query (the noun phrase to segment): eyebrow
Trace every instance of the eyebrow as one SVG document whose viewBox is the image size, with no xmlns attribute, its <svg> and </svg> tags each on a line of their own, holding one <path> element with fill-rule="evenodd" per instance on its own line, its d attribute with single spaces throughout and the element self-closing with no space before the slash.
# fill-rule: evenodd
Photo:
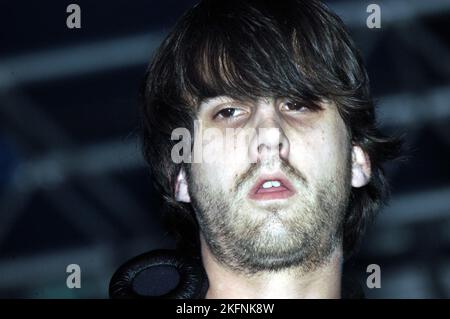
<svg viewBox="0 0 450 319">
<path fill-rule="evenodd" d="M 198 107 L 198 111 L 200 111 L 206 107 L 221 101 L 223 100 L 223 103 L 231 102 L 237 100 L 229 96 L 221 95 L 223 96 L 218 96 L 206 98 L 201 101 Z"/>
</svg>

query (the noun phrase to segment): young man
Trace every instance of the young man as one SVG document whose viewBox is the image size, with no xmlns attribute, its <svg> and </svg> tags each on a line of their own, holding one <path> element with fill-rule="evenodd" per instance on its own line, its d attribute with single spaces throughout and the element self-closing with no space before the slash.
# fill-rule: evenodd
<svg viewBox="0 0 450 319">
<path fill-rule="evenodd" d="M 250 1 L 204 0 L 185 14 L 159 48 L 148 70 L 143 92 L 143 136 L 145 157 L 150 165 L 156 188 L 165 200 L 166 216 L 177 237 L 179 251 L 186 257 L 197 258 L 206 274 L 199 298 L 340 298 L 342 294 L 341 282 L 343 261 L 353 252 L 367 223 L 385 199 L 388 191 L 381 164 L 396 154 L 399 142 L 381 135 L 376 126 L 373 105 L 369 90 L 369 80 L 358 52 L 339 18 L 317 0 Z M 186 128 L 193 136 L 191 161 L 175 161 L 173 154 L 178 141 L 172 134 L 177 128 Z M 208 129 L 227 137 L 229 142 L 208 133 Z M 209 160 L 192 160 L 207 155 Z"/>
</svg>

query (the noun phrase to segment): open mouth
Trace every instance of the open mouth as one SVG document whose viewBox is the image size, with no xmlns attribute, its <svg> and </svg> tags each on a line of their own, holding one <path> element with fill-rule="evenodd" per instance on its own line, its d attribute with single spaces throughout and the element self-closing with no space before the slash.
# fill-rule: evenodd
<svg viewBox="0 0 450 319">
<path fill-rule="evenodd" d="M 260 177 L 252 188 L 249 193 L 249 198 L 255 200 L 264 200 L 283 199 L 288 198 L 292 196 L 296 193 L 294 188 L 287 178 L 281 175 L 273 175 L 271 176 L 264 176 Z"/>
</svg>

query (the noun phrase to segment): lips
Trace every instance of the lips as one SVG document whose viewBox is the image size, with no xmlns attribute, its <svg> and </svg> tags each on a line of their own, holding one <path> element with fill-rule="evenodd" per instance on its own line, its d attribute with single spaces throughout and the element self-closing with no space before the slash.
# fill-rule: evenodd
<svg viewBox="0 0 450 319">
<path fill-rule="evenodd" d="M 256 182 L 249 192 L 249 198 L 255 200 L 264 200 L 283 199 L 288 198 L 292 196 L 296 193 L 295 189 L 287 178 L 280 174 L 261 176 Z"/>
</svg>

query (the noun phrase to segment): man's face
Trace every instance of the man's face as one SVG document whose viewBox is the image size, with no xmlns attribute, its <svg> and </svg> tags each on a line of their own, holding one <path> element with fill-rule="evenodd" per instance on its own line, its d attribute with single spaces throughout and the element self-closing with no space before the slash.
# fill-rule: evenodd
<svg viewBox="0 0 450 319">
<path fill-rule="evenodd" d="M 208 161 L 192 164 L 187 179 L 189 198 L 196 212 L 201 232 L 213 255 L 222 263 L 233 269 L 250 273 L 262 270 L 275 270 L 292 266 L 301 266 L 309 270 L 326 261 L 336 247 L 341 244 L 342 222 L 348 203 L 351 186 L 351 146 L 346 127 L 334 103 L 321 102 L 322 109 L 314 110 L 284 99 L 262 99 L 255 101 L 239 102 L 226 97 L 217 97 L 201 104 L 198 115 L 201 124 L 194 138 L 196 143 L 201 143 L 203 155 L 208 157 Z M 233 144 L 213 136 L 202 138 L 202 134 L 212 128 L 218 129 L 224 137 L 232 137 Z M 248 139 L 242 139 L 243 133 Z"/>
</svg>

